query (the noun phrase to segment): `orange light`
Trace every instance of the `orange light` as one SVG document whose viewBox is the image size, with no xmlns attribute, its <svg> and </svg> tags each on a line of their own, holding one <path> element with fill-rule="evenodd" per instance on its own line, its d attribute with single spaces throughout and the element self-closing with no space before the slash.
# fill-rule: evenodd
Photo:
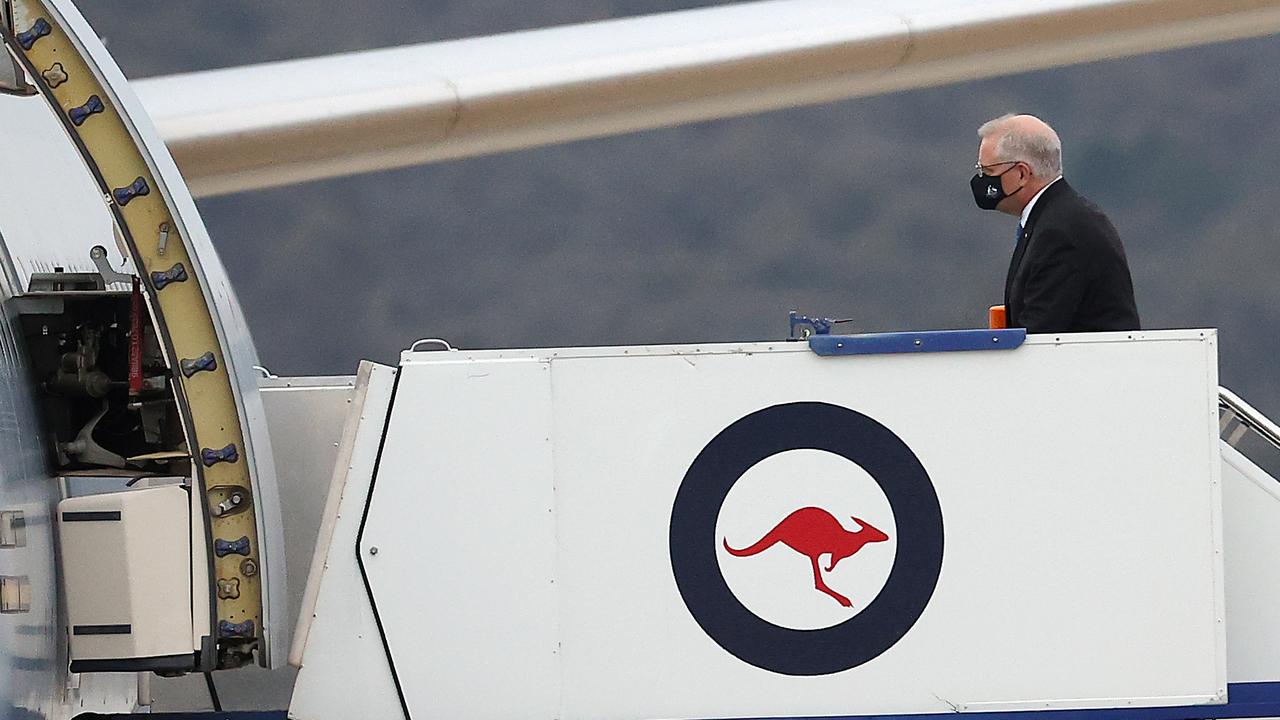
<svg viewBox="0 0 1280 720">
<path fill-rule="evenodd" d="M 988 313 L 989 329 L 1003 329 L 1007 328 L 1007 317 L 1006 306 L 1002 305 L 995 305 L 990 307 Z"/>
</svg>

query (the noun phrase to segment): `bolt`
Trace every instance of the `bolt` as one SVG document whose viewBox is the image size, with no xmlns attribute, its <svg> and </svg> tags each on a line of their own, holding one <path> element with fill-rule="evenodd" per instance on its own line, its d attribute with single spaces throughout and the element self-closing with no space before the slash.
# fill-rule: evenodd
<svg viewBox="0 0 1280 720">
<path fill-rule="evenodd" d="M 369 553 L 370 555 L 374 555 L 378 554 L 378 549 L 375 545 L 369 549 Z"/>
</svg>

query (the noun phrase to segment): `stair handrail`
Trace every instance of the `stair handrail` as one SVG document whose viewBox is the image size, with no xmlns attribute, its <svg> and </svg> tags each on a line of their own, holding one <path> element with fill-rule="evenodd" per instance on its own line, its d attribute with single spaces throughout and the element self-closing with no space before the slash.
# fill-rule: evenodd
<svg viewBox="0 0 1280 720">
<path fill-rule="evenodd" d="M 1278 449 L 1280 449 L 1280 427 L 1227 388 L 1219 386 L 1219 406 L 1231 413 L 1244 425 L 1253 430 Z"/>
</svg>

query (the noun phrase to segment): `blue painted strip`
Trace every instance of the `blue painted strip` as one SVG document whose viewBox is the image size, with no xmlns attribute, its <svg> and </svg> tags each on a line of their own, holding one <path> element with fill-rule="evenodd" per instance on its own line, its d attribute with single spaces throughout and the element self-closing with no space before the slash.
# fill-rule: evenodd
<svg viewBox="0 0 1280 720">
<path fill-rule="evenodd" d="M 811 351 L 821 356 L 970 351 L 1011 350 L 1020 346 L 1026 338 L 1026 330 L 1022 328 L 993 330 L 966 330 L 910 332 L 857 335 L 813 335 L 808 340 Z"/>
<path fill-rule="evenodd" d="M 1038 720 L 1221 720 L 1229 718 L 1247 718 L 1280 717 L 1280 682 L 1256 682 L 1228 684 L 1228 702 L 1224 704 L 1207 704 L 1188 706 L 1137 708 L 1112 708 L 1081 710 L 1059 710 L 916 714 L 869 716 L 831 716 L 820 720 L 936 720 L 940 717 L 955 717 L 961 720 L 1018 720 L 1023 717 Z M 158 720 L 286 720 L 286 711 L 229 712 L 161 713 L 147 716 Z M 98 714 L 83 714 L 79 718 L 136 718 L 136 715 Z M 782 720 L 761 717 L 759 720 Z"/>
<path fill-rule="evenodd" d="M 1228 684 L 1228 697 L 1231 702 L 1240 702 L 1253 703 L 1275 701 L 1280 703 L 1280 682 L 1255 682 L 1251 683 L 1236 683 Z"/>
<path fill-rule="evenodd" d="M 937 720 L 941 717 L 952 717 L 961 720 L 1097 720 L 1222 720 L 1230 718 L 1249 718 L 1280 717 L 1280 682 L 1229 683 L 1227 703 L 1186 706 L 1135 708 L 1131 707 L 1078 710 L 1028 710 L 1022 711 L 949 713 L 826 717 L 820 720 Z M 760 720 L 782 720 L 773 718 L 761 718 Z"/>
</svg>

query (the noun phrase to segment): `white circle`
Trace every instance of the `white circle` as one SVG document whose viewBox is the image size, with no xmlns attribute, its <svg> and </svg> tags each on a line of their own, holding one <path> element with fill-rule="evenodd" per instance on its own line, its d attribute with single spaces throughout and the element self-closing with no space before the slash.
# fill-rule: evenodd
<svg viewBox="0 0 1280 720">
<path fill-rule="evenodd" d="M 862 467 L 838 455 L 822 450 L 798 449 L 772 455 L 746 470 L 725 497 L 716 524 L 717 557 L 721 572 L 731 591 L 746 608 L 766 622 L 797 630 L 814 630 L 832 627 L 856 615 L 878 595 L 889 577 L 896 551 L 896 525 L 889 501 L 874 479 Z M 820 578 L 833 593 L 844 596 L 852 606 L 846 607 L 834 596 L 816 588 L 812 559 L 781 541 L 748 556 L 736 556 L 725 550 L 725 543 L 740 552 L 759 542 L 791 514 L 806 507 L 819 509 L 806 511 L 804 517 L 825 527 L 831 540 L 839 540 L 860 531 L 857 518 L 888 536 L 887 540 L 866 543 L 828 570 L 832 557 L 825 544 L 818 558 Z M 875 537 L 874 530 L 864 530 L 865 537 Z"/>
</svg>

